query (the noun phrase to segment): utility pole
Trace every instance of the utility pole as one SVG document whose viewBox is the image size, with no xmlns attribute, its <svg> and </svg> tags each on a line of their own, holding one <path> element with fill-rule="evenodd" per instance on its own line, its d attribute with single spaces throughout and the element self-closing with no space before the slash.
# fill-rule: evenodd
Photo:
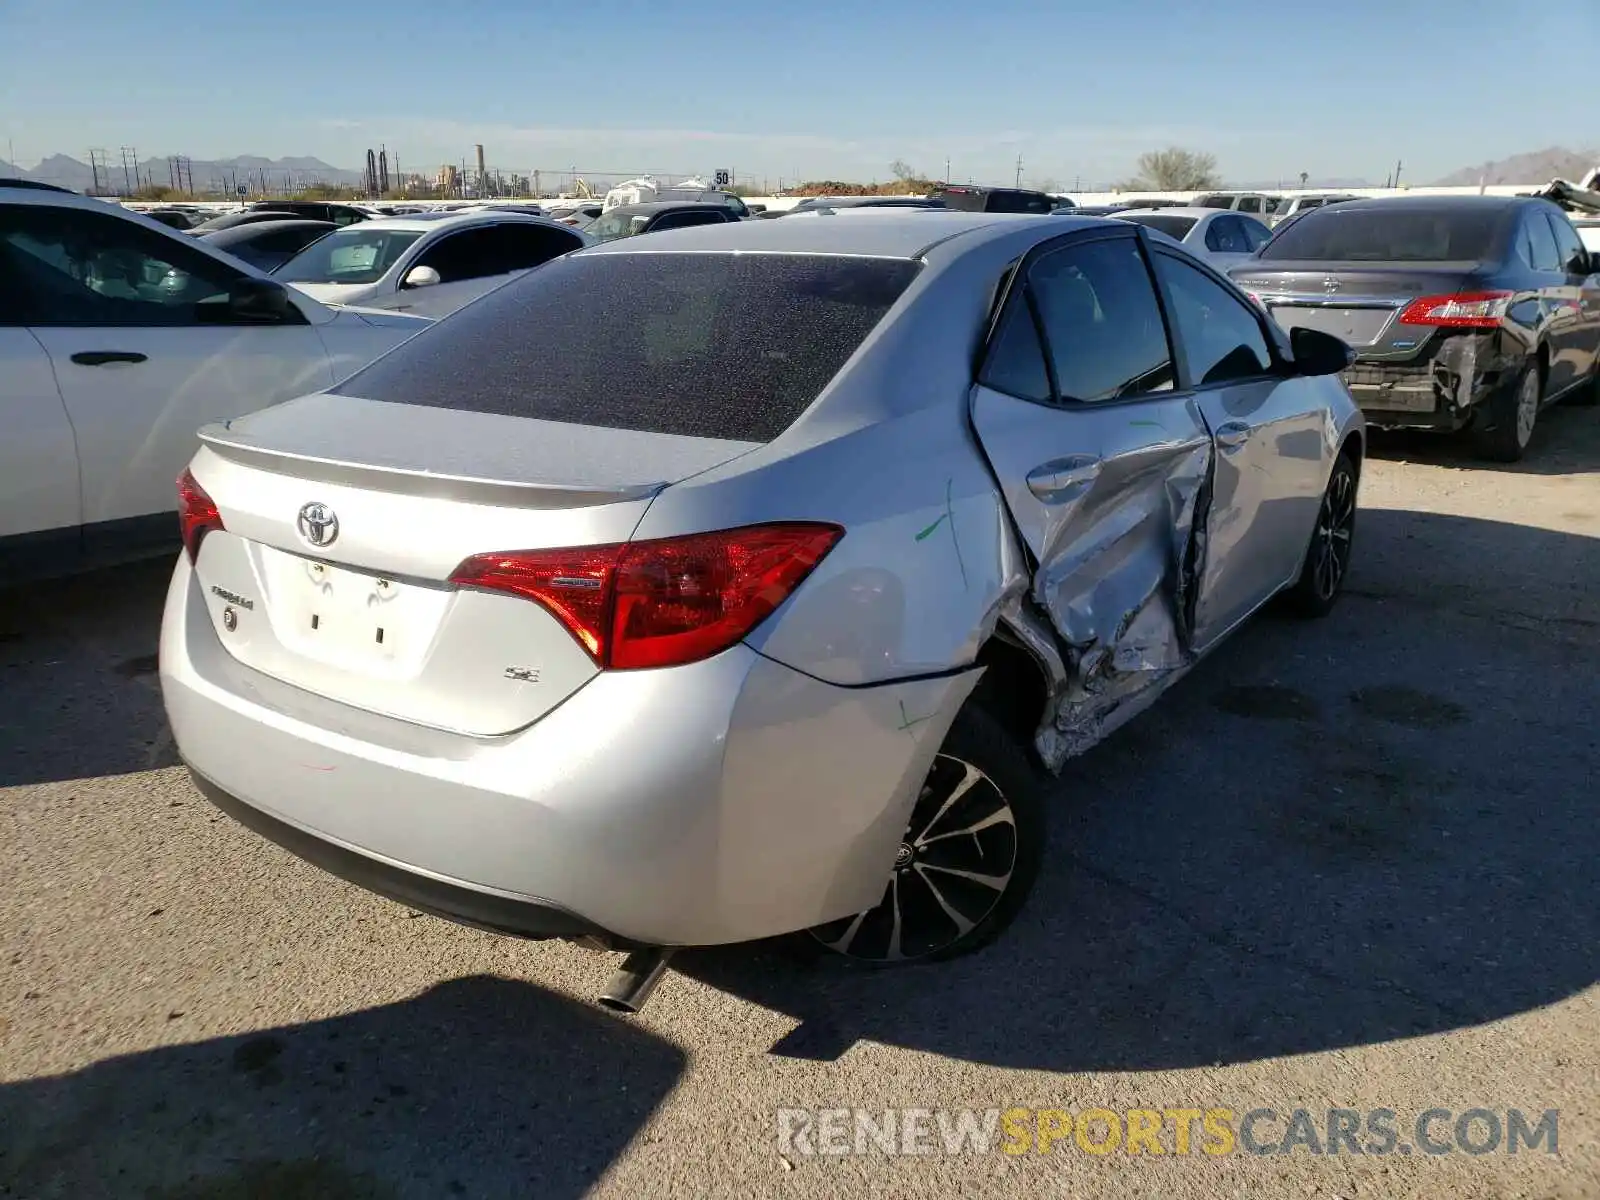
<svg viewBox="0 0 1600 1200">
<path fill-rule="evenodd" d="M 107 155 L 105 149 L 89 149 L 89 154 L 92 177 L 92 185 L 91 194 L 96 195 L 102 194 L 104 186 L 109 185 L 109 172 L 106 161 Z M 102 184 L 101 171 L 104 167 L 107 171 L 106 184 Z"/>
<path fill-rule="evenodd" d="M 947 155 L 945 159 L 945 170 L 943 178 L 943 181 L 948 182 L 950 178 L 950 157 Z"/>
<path fill-rule="evenodd" d="M 124 146 L 119 148 L 127 194 L 132 194 L 136 189 L 136 182 L 138 160 L 136 150 L 131 147 Z"/>
<path fill-rule="evenodd" d="M 1020 187 L 1023 164 L 1023 159 L 1021 154 L 1019 154 L 1016 161 L 1015 178 L 1015 186 Z"/>
<path fill-rule="evenodd" d="M 1397 189 L 1400 185 L 1400 177 L 1403 164 L 1401 160 L 1397 160 L 1397 162 L 1393 178 L 1393 186 Z"/>
</svg>

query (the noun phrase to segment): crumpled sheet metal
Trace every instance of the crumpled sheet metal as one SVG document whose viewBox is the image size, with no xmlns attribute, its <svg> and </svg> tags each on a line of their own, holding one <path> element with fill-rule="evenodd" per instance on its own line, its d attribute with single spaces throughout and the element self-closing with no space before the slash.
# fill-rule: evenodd
<svg viewBox="0 0 1600 1200">
<path fill-rule="evenodd" d="M 1059 528 L 1076 543 L 1047 553 L 1048 566 L 1037 574 L 1031 596 L 1032 605 L 1046 614 L 1066 649 L 1064 678 L 1054 684 L 1048 713 L 1036 737 L 1036 748 L 1047 766 L 1058 771 L 1066 760 L 1089 749 L 1120 723 L 1120 716 L 1161 681 L 1192 663 L 1193 596 L 1204 562 L 1204 528 L 1212 451 L 1208 441 L 1170 446 L 1167 457 L 1146 463 L 1138 476 L 1118 484 L 1114 500 L 1086 526 L 1066 513 Z"/>
</svg>

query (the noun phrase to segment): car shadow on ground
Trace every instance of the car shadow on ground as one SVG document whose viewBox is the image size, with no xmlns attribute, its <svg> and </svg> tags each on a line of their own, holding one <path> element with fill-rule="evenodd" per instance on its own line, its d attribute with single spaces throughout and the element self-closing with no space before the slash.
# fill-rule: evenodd
<svg viewBox="0 0 1600 1200">
<path fill-rule="evenodd" d="M 1600 409 L 1562 402 L 1542 410 L 1525 458 L 1515 463 L 1488 463 L 1476 456 L 1470 439 L 1464 435 L 1452 436 L 1426 432 L 1372 430 L 1369 452 L 1374 457 L 1447 467 L 1529 475 L 1572 475 L 1600 473 Z"/>
<path fill-rule="evenodd" d="M 157 650 L 162 607 L 173 564 L 169 558 L 115 567 L 71 578 L 0 590 L 0 787 L 58 780 L 114 775 L 172 765 L 178 761 L 161 706 L 157 674 Z"/>
<path fill-rule="evenodd" d="M 855 972 L 828 958 L 806 966 L 752 946 L 681 954 L 674 966 L 720 989 L 800 1019 L 775 1053 L 828 1059 L 865 1039 L 993 1064 L 1070 1071 L 1196 1066 L 1363 1044 L 1472 1025 L 1561 1001 L 1600 979 L 1600 832 L 1592 783 L 1600 739 L 1600 539 L 1505 523 L 1398 510 L 1362 510 L 1350 593 L 1328 621 L 1303 624 L 1268 614 L 1250 624 L 1150 711 L 1065 772 L 1058 784 L 1048 866 L 1016 926 L 986 952 L 958 962 L 894 972 Z M 118 610 L 101 613 L 93 580 L 75 581 L 32 609 L 41 626 L 6 645 L 40 702 L 4 715 L 9 743 L 0 784 L 142 769 L 165 735 L 158 692 L 147 674 L 120 674 L 117 665 L 152 647 L 166 569 L 147 571 Z M 497 1056 L 470 1052 L 436 1064 L 454 1087 L 502 1069 Z M 483 1015 L 483 1039 L 516 1049 L 523 1034 L 511 1004 L 498 1023 Z M 122 690 L 91 703 L 89 687 Z M 53 679 L 70 690 L 46 704 Z"/>
<path fill-rule="evenodd" d="M 638 1027 L 526 983 L 479 975 L 450 981 L 405 1001 L 321 1021 L 117 1057 L 65 1075 L 0 1085 L 0 1195 L 28 1197 L 140 1196 L 155 1200 L 385 1200 L 391 1197 L 507 1196 L 574 1197 L 585 1195 L 674 1087 L 686 1066 L 683 1052 Z"/>
<path fill-rule="evenodd" d="M 1600 540 L 1493 522 L 1374 509 L 1362 513 L 1353 591 L 1328 620 L 1305 624 L 1272 614 L 1256 620 L 1151 710 L 1063 773 L 1045 871 L 1016 925 L 997 943 L 967 960 L 888 971 L 853 970 L 832 957 L 809 962 L 740 946 L 680 955 L 676 967 L 714 986 L 801 1020 L 772 1053 L 829 1060 L 863 1039 L 989 1064 L 1068 1071 L 1198 1067 L 1372 1043 L 1469 1026 L 1560 1002 L 1600 980 L 1600 824 L 1593 780 L 1600 753 Z"/>
</svg>

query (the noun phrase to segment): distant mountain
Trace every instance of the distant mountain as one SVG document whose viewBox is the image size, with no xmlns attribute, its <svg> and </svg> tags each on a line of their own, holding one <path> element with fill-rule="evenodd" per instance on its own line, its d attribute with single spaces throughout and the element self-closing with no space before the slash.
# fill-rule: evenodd
<svg viewBox="0 0 1600 1200">
<path fill-rule="evenodd" d="M 1600 163 L 1600 150 L 1573 151 L 1560 147 L 1553 147 L 1461 169 L 1434 182 L 1439 186 L 1456 186 L 1542 184 L 1556 178 L 1581 180 Z"/>
<path fill-rule="evenodd" d="M 360 185 L 364 172 L 339 168 L 314 157 L 292 157 L 273 159 L 248 154 L 221 160 L 190 160 L 185 167 L 186 181 L 191 178 L 196 192 L 235 191 L 240 184 L 256 192 L 268 188 L 274 191 L 293 190 L 320 183 L 344 186 Z M 167 157 L 152 157 L 124 165 L 118 156 L 100 165 L 99 186 L 102 191 L 125 191 L 145 185 L 170 186 L 175 178 L 175 167 Z M 95 172 L 91 165 L 67 155 L 53 154 L 30 169 L 0 164 L 0 173 L 87 192 L 95 188 Z"/>
</svg>

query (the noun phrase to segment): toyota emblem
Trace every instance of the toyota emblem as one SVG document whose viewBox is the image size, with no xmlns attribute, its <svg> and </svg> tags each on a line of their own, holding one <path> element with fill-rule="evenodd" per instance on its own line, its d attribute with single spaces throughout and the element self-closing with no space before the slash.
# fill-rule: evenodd
<svg viewBox="0 0 1600 1200">
<path fill-rule="evenodd" d="M 1338 292 L 1342 285 L 1340 279 L 1330 276 L 1323 280 L 1322 285 L 1325 293 L 1330 294 Z"/>
<path fill-rule="evenodd" d="M 328 505 L 318 502 L 311 502 L 302 506 L 298 513 L 297 527 L 302 537 L 312 546 L 324 547 L 333 543 L 338 536 L 339 524 L 337 516 Z"/>
</svg>

